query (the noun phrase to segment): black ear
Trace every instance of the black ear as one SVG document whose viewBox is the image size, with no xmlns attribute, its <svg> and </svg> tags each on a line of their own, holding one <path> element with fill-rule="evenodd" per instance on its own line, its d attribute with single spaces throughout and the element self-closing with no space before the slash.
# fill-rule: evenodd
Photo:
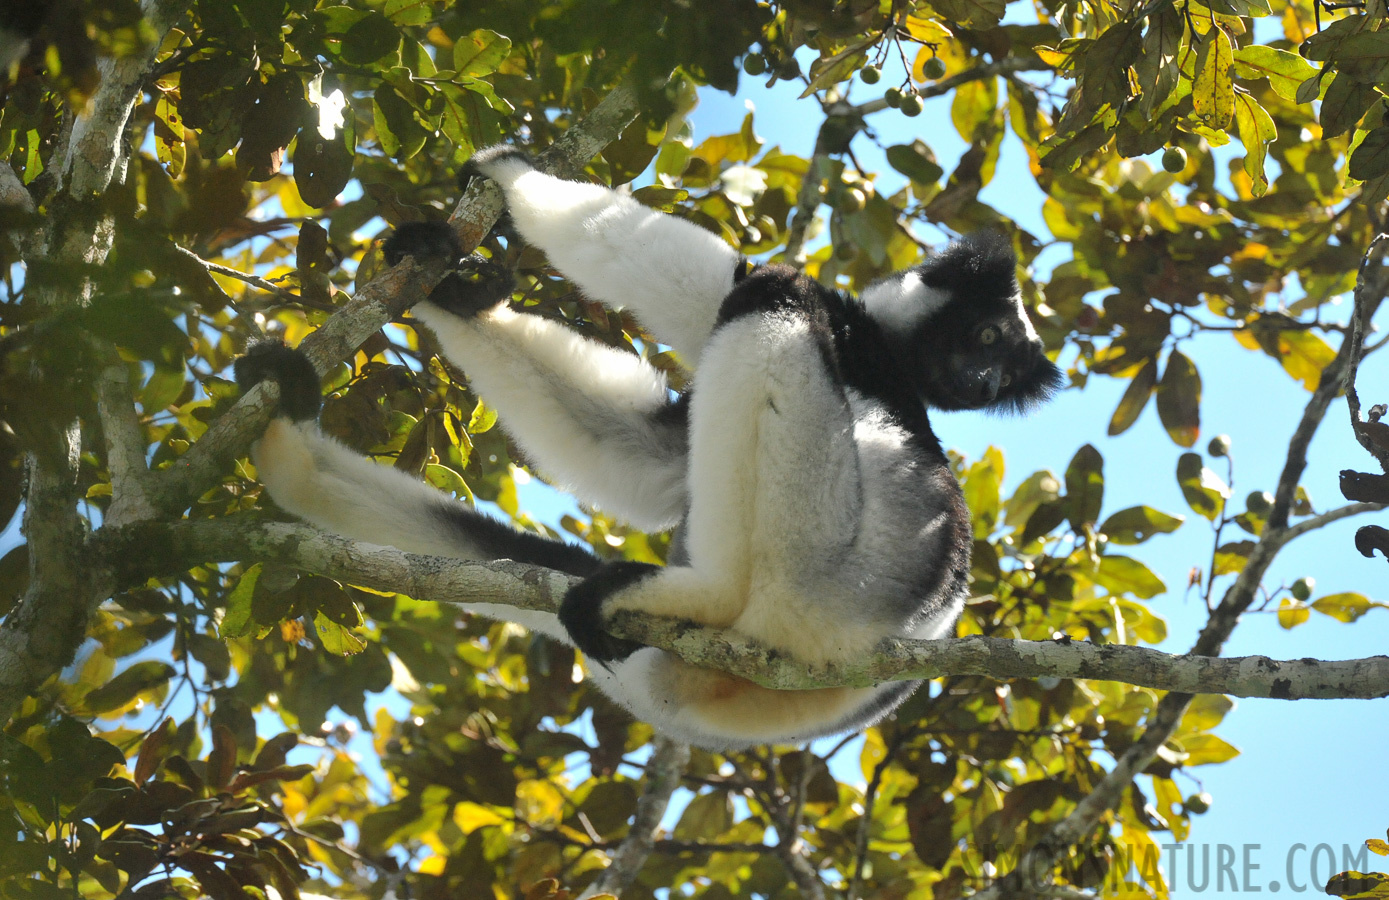
<svg viewBox="0 0 1389 900">
<path fill-rule="evenodd" d="M 952 297 L 961 298 L 972 295 L 990 298 L 1010 298 L 1018 289 L 1016 278 L 1016 256 L 1008 239 L 998 231 L 984 231 L 971 234 L 951 243 L 943 250 L 923 262 L 917 269 L 918 275 L 927 286 L 947 291 Z"/>
<path fill-rule="evenodd" d="M 234 361 L 234 372 L 237 383 L 243 393 L 265 380 L 275 381 L 279 385 L 281 413 L 296 422 L 316 419 L 322 404 L 322 393 L 320 379 L 311 362 L 301 351 L 289 347 L 279 340 L 269 339 L 252 344 L 244 355 Z"/>
</svg>

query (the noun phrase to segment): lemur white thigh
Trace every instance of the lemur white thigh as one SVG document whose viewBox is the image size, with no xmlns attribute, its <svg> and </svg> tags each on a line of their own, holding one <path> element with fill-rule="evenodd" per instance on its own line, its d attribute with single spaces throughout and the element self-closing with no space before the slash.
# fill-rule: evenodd
<svg viewBox="0 0 1389 900">
<path fill-rule="evenodd" d="M 503 426 L 541 470 L 579 498 L 646 530 L 666 530 L 678 521 L 685 505 L 686 437 L 681 423 L 660 421 L 656 414 L 671 403 L 664 375 L 634 355 L 591 341 L 555 322 L 500 305 L 466 320 L 426 302 L 415 307 L 415 314 L 434 332 L 447 356 L 465 370 L 474 389 L 500 412 Z"/>
<path fill-rule="evenodd" d="M 510 156 L 484 166 L 484 173 L 502 185 L 513 221 L 526 241 L 543 250 L 555 267 L 593 299 L 611 306 L 631 309 L 658 340 L 672 347 L 693 367 L 714 326 L 721 303 L 731 289 L 740 254 L 720 238 L 690 222 L 649 209 L 628 196 L 600 186 L 555 178 L 532 168 L 525 161 Z"/>
<path fill-rule="evenodd" d="M 490 558 L 459 531 L 445 527 L 439 511 L 458 501 L 392 467 L 377 464 L 322 434 L 314 422 L 293 423 L 285 417 L 272 420 L 263 437 L 251 447 L 259 479 L 279 507 L 320 528 L 362 542 L 392 547 L 406 552 L 465 559 Z M 555 615 L 494 604 L 464 604 L 465 608 L 485 617 L 514 622 L 568 644 L 568 636 Z"/>
<path fill-rule="evenodd" d="M 690 508 L 686 525 L 690 565 L 666 569 L 612 596 L 603 609 L 637 609 L 733 629 L 795 655 L 817 660 L 844 656 L 874 645 L 882 632 L 865 621 L 862 636 L 843 613 L 852 598 L 844 595 L 835 576 L 852 550 L 863 497 L 851 414 L 842 389 L 829 372 L 808 323 L 796 316 L 765 313 L 743 316 L 721 327 L 709 343 L 693 391 L 690 439 Z"/>
</svg>

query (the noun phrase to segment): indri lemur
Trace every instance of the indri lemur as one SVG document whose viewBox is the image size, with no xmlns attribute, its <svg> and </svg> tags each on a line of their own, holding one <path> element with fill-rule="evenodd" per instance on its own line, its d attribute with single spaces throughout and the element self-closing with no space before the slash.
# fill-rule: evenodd
<svg viewBox="0 0 1389 900">
<path fill-rule="evenodd" d="M 373 463 L 324 436 L 315 424 L 321 388 L 306 360 L 280 345 L 262 345 L 237 364 L 243 387 L 271 377 L 281 385 L 282 411 L 253 451 L 259 476 L 278 505 L 311 523 L 353 538 L 416 552 L 473 559 L 507 558 L 550 566 L 585 578 L 566 595 L 558 616 L 490 604 L 472 605 L 478 614 L 519 623 L 582 650 L 598 688 L 665 734 L 716 750 L 807 739 L 868 726 L 906 699 L 916 683 L 894 682 L 872 687 L 778 692 L 612 636 L 603 627 L 613 610 L 637 610 L 735 631 L 805 663 L 855 660 L 885 637 L 934 638 L 950 635 L 966 596 L 972 534 L 963 496 L 928 420 L 927 409 L 1025 409 L 1053 394 L 1062 381 L 1021 305 L 1012 250 L 999 235 L 966 237 L 914 267 L 873 284 L 856 298 L 780 265 L 750 265 L 717 236 L 607 188 L 546 176 L 512 148 L 500 147 L 476 153 L 470 167 L 500 184 L 518 233 L 591 299 L 629 311 L 695 369 L 691 389 L 674 399 L 663 374 L 636 356 L 584 338 L 558 322 L 511 308 L 509 279 L 448 277 L 414 311 L 538 469 L 582 500 L 647 531 L 678 528 L 668 566 L 599 561 L 584 549 L 516 531 L 393 469 Z M 386 243 L 388 261 L 442 254 L 464 266 L 451 231 L 443 223 L 406 225 Z"/>
</svg>

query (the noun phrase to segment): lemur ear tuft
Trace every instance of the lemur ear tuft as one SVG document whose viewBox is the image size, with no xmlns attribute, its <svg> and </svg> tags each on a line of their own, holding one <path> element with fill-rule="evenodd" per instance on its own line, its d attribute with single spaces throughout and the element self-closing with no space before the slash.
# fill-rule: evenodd
<svg viewBox="0 0 1389 900">
<path fill-rule="evenodd" d="M 453 266 L 463 255 L 462 246 L 451 226 L 444 222 L 426 220 L 401 224 L 386 240 L 382 249 L 387 263 L 391 266 L 397 265 L 408 255 L 418 260 L 444 258 Z"/>
<path fill-rule="evenodd" d="M 281 414 L 296 422 L 316 420 L 322 405 L 322 392 L 320 379 L 312 364 L 303 352 L 289 347 L 279 340 L 267 339 L 253 344 L 234 363 L 235 378 L 243 394 L 264 380 L 274 381 L 279 387 L 280 396 L 279 405 Z"/>
<path fill-rule="evenodd" d="M 986 230 L 969 235 L 951 243 L 937 254 L 925 260 L 917 270 L 923 282 L 928 286 L 950 292 L 952 296 L 970 295 L 991 298 L 1011 298 L 1018 290 L 1016 275 L 1017 260 L 1010 241 L 1001 232 Z"/>
</svg>

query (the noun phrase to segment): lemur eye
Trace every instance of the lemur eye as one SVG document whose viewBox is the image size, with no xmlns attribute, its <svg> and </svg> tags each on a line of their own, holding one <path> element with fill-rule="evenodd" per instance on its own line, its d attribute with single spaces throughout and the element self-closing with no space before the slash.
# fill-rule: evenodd
<svg viewBox="0 0 1389 900">
<path fill-rule="evenodd" d="M 1011 384 L 1012 378 L 1010 374 L 1004 372 L 1000 379 L 1000 387 L 1005 388 Z"/>
<path fill-rule="evenodd" d="M 996 341 L 999 337 L 999 331 L 996 327 L 990 326 L 982 330 L 979 335 L 979 342 L 984 345 L 990 345 Z"/>
</svg>

